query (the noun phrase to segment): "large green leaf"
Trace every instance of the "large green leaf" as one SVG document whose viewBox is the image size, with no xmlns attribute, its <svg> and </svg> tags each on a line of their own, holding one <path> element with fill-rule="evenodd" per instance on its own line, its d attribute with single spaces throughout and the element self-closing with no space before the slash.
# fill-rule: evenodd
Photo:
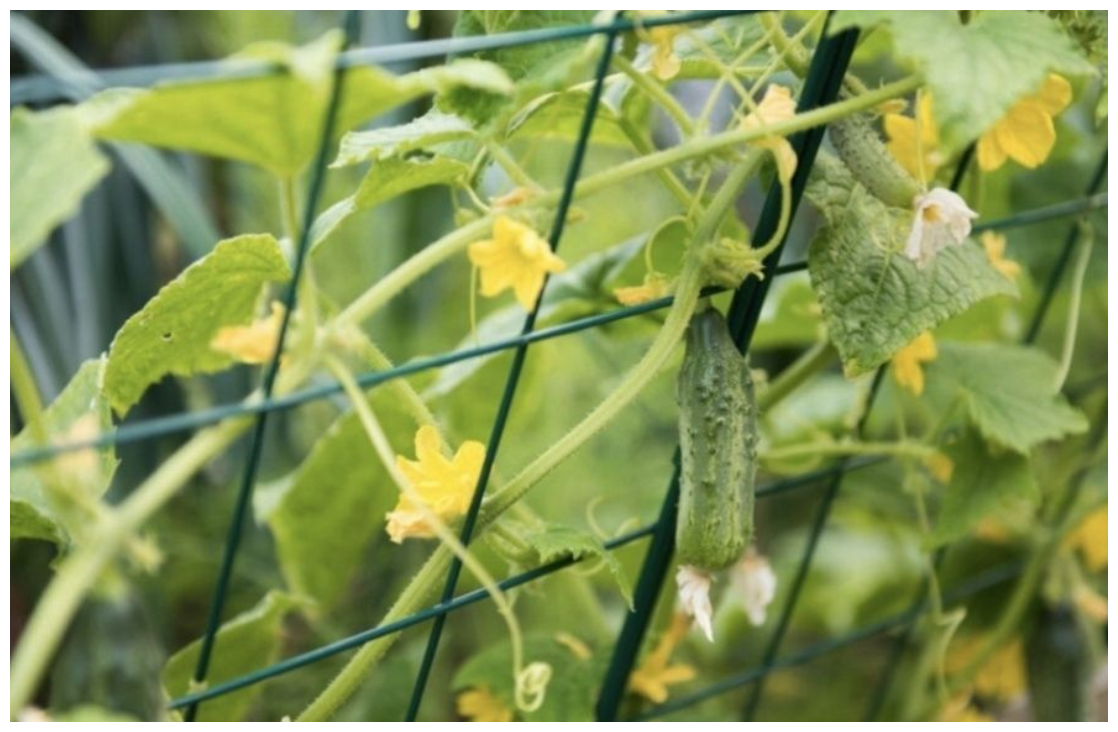
<svg viewBox="0 0 1118 732">
<path fill-rule="evenodd" d="M 573 142 L 579 135 L 590 96 L 589 91 L 582 89 L 573 89 L 568 91 L 546 94 L 534 100 L 526 106 L 510 121 L 507 133 L 510 138 L 551 139 Z M 591 143 L 631 149 L 633 144 L 622 128 L 618 113 L 604 101 L 599 107 L 591 132 Z"/>
<path fill-rule="evenodd" d="M 472 126 L 460 117 L 435 110 L 406 124 L 346 134 L 341 141 L 339 155 L 331 166 L 338 167 L 379 160 L 408 153 L 415 150 L 428 149 L 433 145 L 470 138 L 475 135 Z"/>
<path fill-rule="evenodd" d="M 888 207 L 855 182 L 829 180 L 812 188 L 813 201 L 820 205 L 827 221 L 814 238 L 809 249 L 809 270 L 831 338 L 841 356 L 847 376 L 860 375 L 889 360 L 895 352 L 921 334 L 985 298 L 996 295 L 1017 295 L 1016 285 L 991 265 L 983 249 L 971 240 L 941 251 L 924 270 L 900 252 L 912 223 L 913 212 Z M 828 174 L 839 169 L 828 166 Z"/>
<path fill-rule="evenodd" d="M 63 481 L 66 488 L 97 500 L 108 490 L 118 462 L 112 445 L 96 450 L 90 449 L 64 454 L 50 463 L 16 468 L 10 472 L 10 539 L 34 538 L 61 543 L 68 541 L 82 526 L 73 524 L 80 516 L 72 516 L 49 498 L 50 492 L 43 480 L 52 479 Z M 104 358 L 85 362 L 67 386 L 42 415 L 45 431 L 52 440 L 64 441 L 88 439 L 114 429 L 109 404 L 102 391 L 105 362 Z M 12 454 L 33 447 L 37 444 L 28 427 L 10 442 Z"/>
<path fill-rule="evenodd" d="M 1041 13 L 1020 11 L 979 11 L 968 24 L 963 24 L 957 12 L 945 10 L 921 11 L 844 11 L 837 12 L 831 24 L 832 33 L 855 25 L 866 28 L 885 23 L 892 32 L 895 50 L 901 58 L 910 59 L 924 75 L 935 99 L 934 110 L 944 144 L 953 149 L 959 149 L 993 126 L 1020 97 L 1034 93 L 1039 89 L 1047 73 L 1092 74 L 1094 70 L 1055 21 Z"/>
<path fill-rule="evenodd" d="M 341 598 L 359 565 L 368 555 L 368 545 L 377 532 L 384 532 L 385 515 L 397 501 L 397 490 L 371 446 L 356 413 L 350 412 L 338 418 L 321 437 L 291 478 L 258 494 L 255 512 L 258 520 L 267 524 L 274 536 L 281 570 L 289 588 L 316 601 L 319 610 L 327 610 Z"/>
<path fill-rule="evenodd" d="M 961 400 L 974 424 L 987 439 L 1021 453 L 1025 453 L 1041 442 L 1087 431 L 1088 423 L 1082 412 L 1071 406 L 1055 388 L 1058 366 L 1052 359 L 1035 348 L 988 343 L 940 343 L 936 360 L 928 366 L 928 397 L 946 405 L 956 399 Z"/>
<path fill-rule="evenodd" d="M 564 722 L 593 721 L 597 689 L 608 658 L 604 655 L 581 658 L 568 646 L 551 637 L 530 634 L 524 638 L 524 663 L 542 662 L 551 665 L 552 674 L 543 703 L 534 713 L 517 712 L 517 716 L 525 721 L 540 722 Z M 486 690 L 510 710 L 515 710 L 515 685 L 511 674 L 512 654 L 510 643 L 506 641 L 491 646 L 473 657 L 457 671 L 452 682 L 452 688 L 460 693 L 473 688 Z"/>
<path fill-rule="evenodd" d="M 278 72 L 264 76 L 166 84 L 147 91 L 135 91 L 119 105 L 119 110 L 97 129 L 103 138 L 187 150 L 252 163 L 285 178 L 299 173 L 310 161 L 316 151 L 333 78 L 332 71 L 340 36 L 334 32 L 300 49 L 277 43 L 257 44 L 236 57 L 275 62 Z M 374 67 L 362 67 L 345 72 L 336 130 L 348 131 L 362 122 L 426 94 L 463 87 L 500 95 L 512 91 L 505 73 L 493 65 L 471 60 L 397 76 Z"/>
<path fill-rule="evenodd" d="M 940 508 L 932 538 L 936 546 L 956 541 L 970 532 L 985 518 L 995 513 L 1011 511 L 1022 503 L 1036 501 L 1038 490 L 1026 458 L 1013 452 L 990 450 L 983 439 L 974 433 L 968 433 L 962 440 L 944 450 L 954 464 L 952 476 Z"/>
<path fill-rule="evenodd" d="M 293 598 L 283 592 L 270 591 L 256 606 L 224 623 L 218 631 L 206 681 L 212 685 L 246 674 L 274 662 L 278 657 L 282 644 L 282 619 L 296 604 Z M 177 652 L 167 661 L 162 674 L 164 688 L 171 698 L 176 698 L 194 690 L 192 680 L 201 647 L 201 640 L 196 640 Z M 262 687 L 258 684 L 207 701 L 200 705 L 197 720 L 230 722 L 243 720 Z"/>
<path fill-rule="evenodd" d="M 53 229 L 76 212 L 81 200 L 109 170 L 109 160 L 100 153 L 74 108 L 63 107 L 42 113 L 34 113 L 22 108 L 12 111 L 10 118 L 10 268 L 14 269 L 42 243 Z"/>
<path fill-rule="evenodd" d="M 251 320 L 263 285 L 269 282 L 281 282 L 290 278 L 290 270 L 275 238 L 267 234 L 241 236 L 219 242 L 210 254 L 187 268 L 123 325 L 111 345 L 104 381 L 105 392 L 118 413 L 123 415 L 138 401 L 148 387 L 169 374 L 184 375 L 215 372 L 231 365 L 230 357 L 209 348 L 217 330 L 225 326 L 244 324 Z"/>
</svg>

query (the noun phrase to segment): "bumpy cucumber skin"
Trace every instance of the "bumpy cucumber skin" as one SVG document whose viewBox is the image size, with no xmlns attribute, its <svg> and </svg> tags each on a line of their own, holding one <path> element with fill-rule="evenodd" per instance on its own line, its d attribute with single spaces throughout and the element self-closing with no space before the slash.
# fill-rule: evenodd
<svg viewBox="0 0 1118 732">
<path fill-rule="evenodd" d="M 748 365 L 731 340 L 725 320 L 717 310 L 711 308 L 695 315 L 688 328 L 684 361 L 680 371 L 677 397 L 680 411 L 681 476 L 679 508 L 676 531 L 677 556 L 679 563 L 710 571 L 724 569 L 740 559 L 752 538 L 756 464 L 757 418 L 753 384 Z"/>
<path fill-rule="evenodd" d="M 831 140 L 837 152 L 856 180 L 882 201 L 892 207 L 911 208 L 914 199 L 920 192 L 919 184 L 893 158 L 863 115 L 854 115 L 832 123 L 828 129 Z"/>
<path fill-rule="evenodd" d="M 1063 605 L 1055 607 L 1044 607 L 1040 612 L 1026 644 L 1027 669 L 1031 703 L 1035 722 L 1090 722 L 1091 700 L 1091 679 L 1093 667 L 1086 630 L 1072 607 Z"/>
</svg>

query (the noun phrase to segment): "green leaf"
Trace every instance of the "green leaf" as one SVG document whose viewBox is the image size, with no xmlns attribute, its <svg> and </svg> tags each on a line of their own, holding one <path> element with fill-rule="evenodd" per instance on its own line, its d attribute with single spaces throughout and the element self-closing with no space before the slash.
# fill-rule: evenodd
<svg viewBox="0 0 1118 732">
<path fill-rule="evenodd" d="M 52 712 L 50 721 L 67 723 L 84 722 L 120 723 L 145 721 L 130 715 L 92 705 L 83 705 L 60 712 Z"/>
<path fill-rule="evenodd" d="M 644 241 L 637 239 L 589 256 L 563 272 L 550 278 L 539 311 L 537 326 L 544 327 L 597 312 L 616 302 L 609 292 L 609 288 L 627 264 L 643 251 Z M 457 349 L 471 348 L 479 342 L 484 344 L 519 335 L 526 314 L 519 305 L 511 305 L 489 315 L 478 324 L 476 337 L 472 334 L 458 344 Z M 457 362 L 439 370 L 436 379 L 423 394 L 427 397 L 436 398 L 450 393 L 499 354 L 489 354 L 484 356 Z"/>
<path fill-rule="evenodd" d="M 1039 492 L 1026 458 L 1013 452 L 991 450 L 977 434 L 970 433 L 965 437 L 944 451 L 954 463 L 952 476 L 941 506 L 931 541 L 936 546 L 956 541 L 969 533 L 987 516 L 1012 510 L 1024 502 L 1036 502 Z"/>
<path fill-rule="evenodd" d="M 346 134 L 341 142 L 339 154 L 331 167 L 339 167 L 380 160 L 405 154 L 417 150 L 428 149 L 437 144 L 475 137 L 472 126 L 460 117 L 433 110 L 425 115 L 405 124 Z"/>
<path fill-rule="evenodd" d="M 851 377 L 867 372 L 890 359 L 895 352 L 921 334 L 981 300 L 994 295 L 1017 295 L 1016 285 L 991 265 L 983 249 L 971 240 L 942 250 L 924 270 L 900 252 L 912 223 L 913 212 L 887 207 L 858 184 L 849 181 L 848 195 L 817 185 L 812 192 L 813 200 L 822 205 L 827 222 L 815 235 L 809 249 L 809 272 L 820 302 L 829 334 L 840 355 L 847 375 Z"/>
<path fill-rule="evenodd" d="M 574 142 L 579 134 L 589 99 L 589 91 L 580 89 L 547 94 L 537 98 L 526 106 L 510 121 L 507 133 L 510 138 L 526 138 Z M 599 105 L 590 138 L 594 144 L 632 149 L 632 142 L 623 130 L 618 113 L 606 102 Z"/>
<path fill-rule="evenodd" d="M 902 58 L 911 59 L 918 70 L 922 72 L 935 99 L 934 111 L 945 146 L 953 150 L 960 149 L 989 129 L 1023 96 L 1037 92 L 1048 72 L 1061 72 L 1073 75 L 1093 74 L 1094 70 L 1055 21 L 1041 13 L 1020 11 L 979 11 L 965 26 L 955 11 L 839 11 L 832 20 L 831 33 L 854 26 L 866 28 L 885 23 L 892 32 L 895 52 Z"/>
<path fill-rule="evenodd" d="M 616 557 L 604 547 L 601 541 L 588 532 L 570 527 L 552 524 L 548 524 L 540 531 L 529 533 L 523 537 L 526 543 L 537 553 L 540 564 L 547 564 L 559 560 L 569 558 L 576 560 L 587 558 L 601 559 L 609 570 L 617 584 L 619 590 L 631 609 L 632 605 L 631 590 L 623 569 Z"/>
<path fill-rule="evenodd" d="M 76 212 L 82 199 L 110 169 L 109 161 L 98 149 L 73 108 L 63 107 L 43 113 L 34 113 L 22 108 L 14 110 L 10 117 L 10 226 L 10 268 L 14 269 L 42 243 L 53 229 Z"/>
<path fill-rule="evenodd" d="M 1086 431 L 1088 424 L 1083 413 L 1070 405 L 1054 387 L 1058 366 L 1051 358 L 1034 348 L 988 343 L 973 344 L 940 343 L 937 358 L 928 367 L 928 397 L 944 405 L 960 398 L 974 424 L 987 439 L 1017 452 L 1026 453 L 1039 443 Z"/>
<path fill-rule="evenodd" d="M 542 662 L 551 665 L 552 673 L 543 704 L 533 713 L 516 712 L 518 719 L 535 722 L 566 722 L 593 721 L 597 690 L 608 659 L 605 655 L 582 659 L 568 647 L 554 638 L 541 635 L 529 635 L 524 638 L 524 663 Z M 510 643 L 505 641 L 489 647 L 471 658 L 455 673 L 451 688 L 460 693 L 469 689 L 484 689 L 494 696 L 509 710 L 515 711 L 515 685 L 511 674 L 512 652 Z"/>
<path fill-rule="evenodd" d="M 379 532 L 383 534 L 386 514 L 396 502 L 397 490 L 372 448 L 356 414 L 349 412 L 341 416 L 328 428 L 290 479 L 257 494 L 255 509 L 257 520 L 266 523 L 274 536 L 282 574 L 289 588 L 316 601 L 319 610 L 328 610 L 341 598 L 360 563 L 366 559 L 369 541 Z"/>
<path fill-rule="evenodd" d="M 12 469 L 10 476 L 10 539 L 33 538 L 64 544 L 83 526 L 70 523 L 83 519 L 85 514 L 71 515 L 49 498 L 50 491 L 44 480 L 51 470 L 68 488 L 93 499 L 99 499 L 109 488 L 118 463 L 112 445 L 95 450 L 91 449 L 64 454 L 50 463 Z M 105 362 L 104 358 L 84 362 L 71 381 L 42 415 L 44 427 L 51 439 L 63 442 L 90 438 L 113 429 L 109 404 L 102 391 Z M 36 447 L 37 443 L 28 427 L 10 442 L 11 453 Z"/>
<path fill-rule="evenodd" d="M 314 158 L 333 80 L 332 70 L 341 35 L 333 32 L 300 49 L 273 42 L 253 46 L 233 59 L 230 66 L 247 59 L 276 63 L 277 72 L 267 76 L 170 83 L 149 90 L 132 92 L 129 100 L 96 130 L 104 138 L 185 150 L 252 163 L 284 178 L 298 173 Z M 426 94 L 464 87 L 493 94 L 508 94 L 512 87 L 500 68 L 473 60 L 396 76 L 371 66 L 345 72 L 336 129 L 346 131 L 369 119 Z"/>
<path fill-rule="evenodd" d="M 543 94 L 566 88 L 587 69 L 593 55 L 586 52 L 596 46 L 582 38 L 542 42 L 478 52 L 473 57 L 495 63 L 503 69 L 516 84 L 516 93 L 511 101 L 488 94 L 457 92 L 441 95 L 438 105 L 480 124 L 499 118 L 511 108 L 519 107 Z M 453 33 L 455 37 L 476 36 L 576 25 L 589 22 L 596 13 L 591 10 L 468 10 L 460 12 Z"/>
<path fill-rule="evenodd" d="M 223 624 L 217 634 L 207 679 L 208 684 L 214 685 L 251 672 L 276 661 L 282 645 L 282 624 L 284 616 L 296 605 L 296 601 L 285 593 L 272 590 L 257 605 Z M 263 686 L 257 684 L 207 701 L 199 706 L 197 720 L 230 722 L 243 720 Z M 168 696 L 173 699 L 195 690 L 192 681 L 202 641 L 196 640 L 177 652 L 167 661 L 162 674 L 163 684 Z"/>
<path fill-rule="evenodd" d="M 252 319 L 262 286 L 269 282 L 283 282 L 290 278 L 290 270 L 274 237 L 267 234 L 241 236 L 219 242 L 209 255 L 188 267 L 124 324 L 111 345 L 104 381 L 105 391 L 117 413 L 123 415 L 138 401 L 148 387 L 169 374 L 185 376 L 218 371 L 232 364 L 230 357 L 211 349 L 210 344 L 219 329 L 225 326 L 246 324 Z"/>
</svg>

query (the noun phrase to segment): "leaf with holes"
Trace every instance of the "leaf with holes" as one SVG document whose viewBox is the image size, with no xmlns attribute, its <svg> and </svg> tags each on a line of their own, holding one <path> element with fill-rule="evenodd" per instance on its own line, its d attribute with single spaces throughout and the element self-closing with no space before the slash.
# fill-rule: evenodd
<svg viewBox="0 0 1118 732">
<path fill-rule="evenodd" d="M 944 450 L 954 465 L 950 481 L 942 502 L 931 541 L 936 546 L 955 541 L 967 535 L 986 517 L 1011 512 L 1020 507 L 1032 505 L 1039 498 L 1039 491 L 1026 458 L 1013 452 L 990 449 L 979 435 L 969 431 L 961 440 Z"/>
<path fill-rule="evenodd" d="M 1022 97 L 1037 92 L 1049 71 L 1075 75 L 1094 74 L 1094 70 L 1055 21 L 1038 12 L 1012 11 L 979 11 L 964 25 L 956 11 L 856 11 L 846 10 L 837 12 L 831 24 L 831 33 L 855 26 L 867 29 L 883 23 L 891 30 L 896 53 L 901 58 L 912 60 L 917 70 L 923 73 L 934 96 L 934 111 L 943 141 L 952 150 L 960 149 L 989 129 Z"/>
<path fill-rule="evenodd" d="M 900 252 L 911 225 L 912 212 L 889 208 L 857 184 L 852 184 L 844 205 L 827 205 L 822 209 L 828 221 L 813 238 L 809 252 L 809 272 L 823 312 L 824 321 L 843 362 L 845 373 L 851 377 L 867 372 L 889 360 L 895 352 L 915 338 L 981 300 L 996 295 L 1017 295 L 1016 285 L 991 265 L 983 249 L 971 240 L 942 250 L 924 270 Z"/>
<path fill-rule="evenodd" d="M 42 113 L 34 113 L 22 108 L 14 110 L 10 117 L 10 268 L 14 269 L 32 253 L 56 227 L 76 212 L 82 199 L 108 172 L 110 167 L 108 159 L 100 153 L 74 108 L 61 107 Z"/>
<path fill-rule="evenodd" d="M 593 721 L 597 689 L 609 658 L 605 654 L 589 655 L 590 649 L 574 636 L 560 635 L 550 637 L 542 635 L 529 635 L 524 638 L 524 663 L 543 662 L 551 667 L 551 678 L 546 690 L 546 696 L 539 709 L 532 713 L 516 712 L 519 719 L 535 722 L 558 722 Z M 510 712 L 515 710 L 515 684 L 510 672 L 512 667 L 512 650 L 509 642 L 505 641 L 494 645 L 472 657 L 455 673 L 451 686 L 460 695 L 471 690 L 484 690 Z"/>
<path fill-rule="evenodd" d="M 81 511 L 68 511 L 50 498 L 50 489 L 46 481 L 59 481 L 62 487 L 94 500 L 100 499 L 109 488 L 118 463 L 112 445 L 98 449 L 88 449 L 64 453 L 52 462 L 14 468 L 10 474 L 10 539 L 33 538 L 66 544 L 87 518 Z M 114 429 L 109 404 L 102 390 L 105 362 L 103 358 L 84 362 L 71 381 L 42 415 L 44 430 L 52 441 L 61 442 L 88 440 Z M 13 453 L 33 448 L 38 444 L 28 426 L 9 443 Z"/>
<path fill-rule="evenodd" d="M 223 624 L 216 635 L 214 648 L 220 651 L 212 655 L 206 682 L 211 686 L 246 674 L 274 662 L 278 657 L 282 644 L 282 624 L 285 615 L 297 606 L 297 601 L 286 593 L 272 590 L 253 607 Z M 201 640 L 196 640 L 177 652 L 168 659 L 162 674 L 163 685 L 169 697 L 173 699 L 195 690 L 192 681 L 201 647 Z M 197 721 L 240 721 L 245 717 L 262 687 L 255 685 L 203 702 L 198 709 Z"/>
<path fill-rule="evenodd" d="M 210 345 L 218 330 L 225 326 L 246 324 L 252 320 L 264 283 L 288 281 L 291 273 L 275 238 L 266 234 L 249 234 L 219 242 L 211 253 L 189 267 L 151 299 L 140 312 L 129 318 L 118 332 L 111 345 L 104 380 L 105 392 L 118 414 L 123 415 L 139 400 L 148 387 L 169 374 L 184 376 L 220 371 L 232 363 L 230 357 L 211 349 Z"/>
<path fill-rule="evenodd" d="M 928 366 L 928 398 L 944 406 L 960 399 L 974 424 L 987 439 L 1020 453 L 1026 453 L 1042 442 L 1085 432 L 1088 426 L 1084 413 L 1067 403 L 1054 387 L 1059 366 L 1049 357 L 1035 348 L 989 343 L 940 343 L 936 360 Z"/>
<path fill-rule="evenodd" d="M 601 560 L 609 570 L 626 602 L 632 607 L 632 598 L 628 580 L 620 563 L 614 555 L 604 547 L 601 541 L 591 534 L 585 531 L 562 525 L 548 524 L 541 530 L 529 533 L 522 538 L 537 554 L 540 565 L 568 558 L 576 560 L 588 558 Z"/>
</svg>

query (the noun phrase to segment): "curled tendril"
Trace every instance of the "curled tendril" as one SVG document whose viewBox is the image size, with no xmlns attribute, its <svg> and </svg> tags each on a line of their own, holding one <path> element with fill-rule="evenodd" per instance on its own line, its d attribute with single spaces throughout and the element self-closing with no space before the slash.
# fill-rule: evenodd
<svg viewBox="0 0 1118 732">
<path fill-rule="evenodd" d="M 525 667 L 516 675 L 515 702 L 519 710 L 526 713 L 530 713 L 539 709 L 546 699 L 546 691 L 552 675 L 552 668 L 549 664 L 542 662 L 532 662 Z"/>
</svg>

